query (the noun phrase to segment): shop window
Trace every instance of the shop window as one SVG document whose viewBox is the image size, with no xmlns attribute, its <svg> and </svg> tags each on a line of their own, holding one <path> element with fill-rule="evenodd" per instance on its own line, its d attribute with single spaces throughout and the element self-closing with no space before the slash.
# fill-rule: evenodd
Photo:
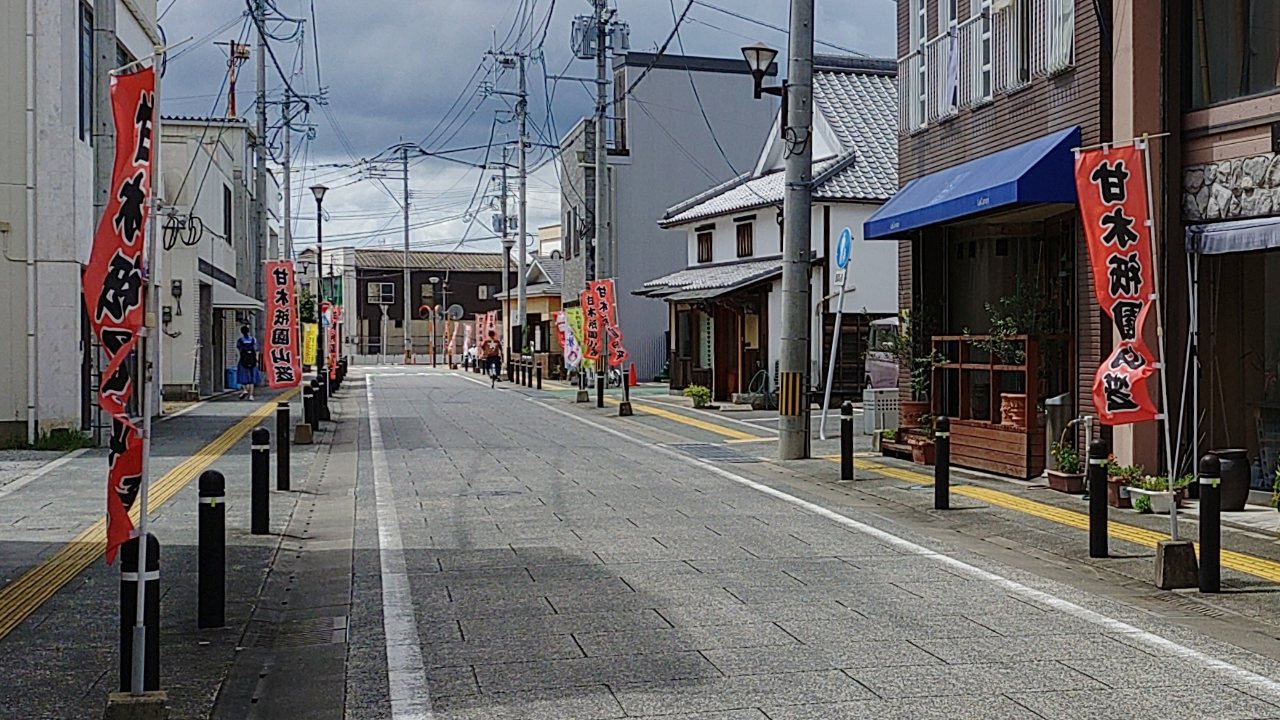
<svg viewBox="0 0 1280 720">
<path fill-rule="evenodd" d="M 482 284 L 478 286 L 478 300 L 486 300 L 490 299 L 490 286 Z"/>
<path fill-rule="evenodd" d="M 1191 0 L 1190 28 L 1192 57 L 1188 71 L 1192 79 L 1192 103 L 1197 108 L 1238 98 L 1272 92 L 1280 86 L 1280 0 Z"/>
<path fill-rule="evenodd" d="M 696 237 L 697 247 L 697 263 L 708 263 L 712 261 L 713 255 L 713 234 L 710 230 L 705 232 L 698 232 Z"/>
<path fill-rule="evenodd" d="M 737 257 L 742 258 L 751 257 L 753 254 L 753 224 L 750 222 L 736 225 L 736 241 Z"/>
</svg>

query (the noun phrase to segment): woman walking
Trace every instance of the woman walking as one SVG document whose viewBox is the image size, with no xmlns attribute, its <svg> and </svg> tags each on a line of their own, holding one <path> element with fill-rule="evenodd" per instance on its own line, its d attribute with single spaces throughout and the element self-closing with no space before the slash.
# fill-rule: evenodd
<svg viewBox="0 0 1280 720">
<path fill-rule="evenodd" d="M 240 399 L 254 400 L 254 393 L 255 387 L 258 383 L 259 372 L 258 365 L 258 348 L 256 340 L 251 334 L 249 326 L 245 325 L 241 327 L 242 337 L 238 339 L 236 345 L 238 352 L 237 381 L 241 388 Z"/>
</svg>

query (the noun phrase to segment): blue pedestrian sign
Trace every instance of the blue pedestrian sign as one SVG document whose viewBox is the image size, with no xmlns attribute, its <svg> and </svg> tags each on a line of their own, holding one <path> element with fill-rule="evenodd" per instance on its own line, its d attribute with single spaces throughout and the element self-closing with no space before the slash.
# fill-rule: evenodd
<svg viewBox="0 0 1280 720">
<path fill-rule="evenodd" d="M 839 268 L 844 269 L 846 268 L 850 259 L 852 238 L 850 229 L 846 226 L 843 230 L 839 238 L 836 249 L 836 261 Z"/>
</svg>

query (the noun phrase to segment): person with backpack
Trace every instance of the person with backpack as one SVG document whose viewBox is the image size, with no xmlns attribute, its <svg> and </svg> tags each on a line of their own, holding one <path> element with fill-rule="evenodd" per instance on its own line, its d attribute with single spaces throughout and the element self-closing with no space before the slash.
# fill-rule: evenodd
<svg viewBox="0 0 1280 720">
<path fill-rule="evenodd" d="M 249 326 L 244 324 L 241 328 L 242 337 L 237 340 L 236 347 L 238 352 L 237 381 L 241 388 L 240 399 L 254 400 L 254 393 L 255 387 L 258 383 L 259 371 L 258 355 L 259 349 L 255 338 L 251 335 Z"/>
</svg>

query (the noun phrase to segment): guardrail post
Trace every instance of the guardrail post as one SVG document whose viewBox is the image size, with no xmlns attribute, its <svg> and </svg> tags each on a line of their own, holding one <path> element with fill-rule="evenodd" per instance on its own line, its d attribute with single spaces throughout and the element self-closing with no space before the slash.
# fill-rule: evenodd
<svg viewBox="0 0 1280 720">
<path fill-rule="evenodd" d="M 1107 471 L 1106 466 L 1109 450 L 1105 442 L 1099 440 L 1090 442 L 1088 456 L 1089 532 L 1089 557 L 1094 558 L 1105 558 L 1109 556 L 1108 539 Z"/>
<path fill-rule="evenodd" d="M 950 509 L 950 425 L 949 420 L 946 416 L 937 418 L 935 426 L 934 507 L 938 510 Z M 852 426 L 851 417 L 847 425 Z"/>
<path fill-rule="evenodd" d="M 854 439 L 853 416 L 853 403 L 847 399 L 841 406 L 841 452 L 840 463 L 842 480 L 854 480 L 854 468 L 853 455 Z"/>
<path fill-rule="evenodd" d="M 289 491 L 291 482 L 290 471 L 290 436 L 289 432 L 290 424 L 290 405 L 288 401 L 278 401 L 276 413 L 277 426 L 276 430 L 277 444 L 277 460 L 276 489 L 282 491 Z"/>
<path fill-rule="evenodd" d="M 202 628 L 219 628 L 225 626 L 225 477 L 217 470 L 206 470 L 199 477 L 198 535 L 198 612 L 197 627 Z"/>
<path fill-rule="evenodd" d="M 1220 592 L 1221 522 L 1220 483 L 1221 472 L 1219 457 L 1211 453 L 1204 456 L 1199 462 L 1200 510 L 1199 530 L 1200 534 L 1199 583 L 1199 592 L 1210 593 Z"/>
<path fill-rule="evenodd" d="M 145 630 L 143 691 L 156 691 L 160 690 L 160 622 L 160 545 L 154 534 L 148 533 L 146 537 L 146 572 L 138 573 L 139 538 L 131 538 L 121 548 L 122 554 L 120 580 L 121 603 L 120 630 L 120 692 L 131 691 L 134 633 L 137 616 L 137 582 L 142 581 L 146 583 L 145 593 L 144 624 Z"/>
<path fill-rule="evenodd" d="M 251 533 L 257 535 L 269 533 L 269 466 L 270 434 L 266 428 L 255 428 L 251 436 Z"/>
</svg>

